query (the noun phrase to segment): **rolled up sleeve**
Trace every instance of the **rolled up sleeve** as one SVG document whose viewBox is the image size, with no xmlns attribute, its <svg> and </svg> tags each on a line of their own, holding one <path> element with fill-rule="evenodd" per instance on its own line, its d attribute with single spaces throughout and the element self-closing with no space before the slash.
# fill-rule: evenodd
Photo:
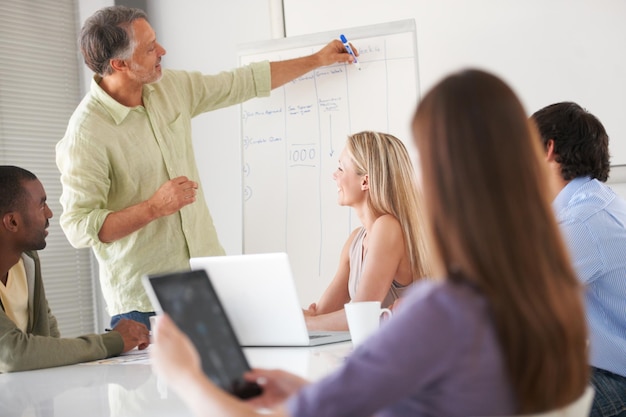
<svg viewBox="0 0 626 417">
<path fill-rule="evenodd" d="M 113 211 L 106 208 L 110 185 L 108 163 L 99 150 L 92 147 L 88 141 L 81 141 L 80 137 L 69 135 L 56 145 L 57 165 L 61 173 L 61 181 L 63 190 L 60 200 L 64 212 L 60 215 L 60 224 L 70 243 L 77 248 L 90 247 L 99 242 L 98 234 L 106 218 Z M 76 142 L 82 142 L 81 146 L 76 146 Z"/>
</svg>

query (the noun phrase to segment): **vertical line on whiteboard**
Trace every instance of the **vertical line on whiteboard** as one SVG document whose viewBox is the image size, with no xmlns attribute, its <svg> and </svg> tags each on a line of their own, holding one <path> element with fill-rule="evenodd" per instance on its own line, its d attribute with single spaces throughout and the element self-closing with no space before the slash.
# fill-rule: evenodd
<svg viewBox="0 0 626 417">
<path fill-rule="evenodd" d="M 414 28 L 412 37 L 413 45 L 413 53 L 415 66 L 416 86 L 416 94 L 418 103 L 419 103 L 421 94 L 420 91 L 421 91 L 420 74 L 418 69 L 419 67 L 419 57 L 417 47 L 417 34 Z"/>
<path fill-rule="evenodd" d="M 343 64 L 344 68 L 346 91 L 348 118 L 348 134 L 350 135 L 354 133 L 352 130 L 351 123 L 350 91 L 349 87 L 348 68 L 348 64 Z M 351 232 L 352 228 L 352 208 L 348 208 L 348 225 L 347 236 L 349 236 Z"/>
<path fill-rule="evenodd" d="M 318 190 L 317 188 L 319 207 L 318 206 L 319 222 L 319 234 L 318 257 L 318 277 L 321 277 L 322 261 L 322 250 L 324 233 L 323 232 L 323 220 L 322 209 L 323 201 L 321 189 L 322 173 L 322 135 L 318 88 L 317 83 L 317 71 L 313 69 L 313 76 L 316 102 L 318 125 L 318 150 L 319 148 L 318 157 Z"/>
<path fill-rule="evenodd" d="M 286 84 L 281 88 L 283 92 L 284 126 L 284 144 L 285 154 L 286 160 L 284 161 L 285 173 L 285 182 L 284 186 L 285 194 L 285 209 L 284 216 L 285 220 L 284 237 L 285 246 L 284 247 L 284 251 L 289 254 L 288 247 L 288 233 L 289 223 L 288 219 L 289 207 L 289 200 L 288 196 L 289 192 L 288 185 L 289 187 L 289 179 L 288 181 L 289 173 L 289 149 L 288 145 L 287 118 L 288 111 L 287 110 L 287 91 Z"/>
<path fill-rule="evenodd" d="M 387 127 L 386 131 L 388 132 L 390 131 L 389 108 L 389 79 L 387 53 L 387 43 L 385 38 L 383 42 L 384 48 L 385 75 L 386 80 L 385 97 L 386 103 L 385 107 L 386 111 Z"/>
</svg>

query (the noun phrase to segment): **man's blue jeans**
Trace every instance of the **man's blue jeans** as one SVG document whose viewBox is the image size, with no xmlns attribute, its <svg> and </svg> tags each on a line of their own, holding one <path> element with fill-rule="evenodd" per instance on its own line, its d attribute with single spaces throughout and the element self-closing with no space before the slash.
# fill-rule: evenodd
<svg viewBox="0 0 626 417">
<path fill-rule="evenodd" d="M 598 368 L 592 367 L 592 374 L 591 383 L 595 390 L 595 394 L 591 413 L 591 417 L 626 417 L 626 378 Z"/>
<path fill-rule="evenodd" d="M 155 315 L 155 312 L 146 312 L 133 311 L 113 316 L 110 323 L 112 328 L 123 318 L 133 320 L 143 324 L 150 330 L 151 329 L 150 322 L 149 318 Z"/>
</svg>

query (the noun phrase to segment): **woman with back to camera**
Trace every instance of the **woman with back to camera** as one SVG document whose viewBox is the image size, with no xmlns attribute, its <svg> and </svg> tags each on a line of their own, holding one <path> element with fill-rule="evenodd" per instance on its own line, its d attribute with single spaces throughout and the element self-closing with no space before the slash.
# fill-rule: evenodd
<svg viewBox="0 0 626 417">
<path fill-rule="evenodd" d="M 353 208 L 362 225 L 350 234 L 343 247 L 336 274 L 317 304 L 313 304 L 304 312 L 308 330 L 347 330 L 348 326 L 343 305 L 351 301 L 380 301 L 383 308 L 391 306 L 413 282 L 425 276 L 427 259 L 423 228 L 424 221 L 413 166 L 404 144 L 392 135 L 378 132 L 364 131 L 349 136 L 339 158 L 338 167 L 333 176 L 338 188 L 338 204 Z"/>
<path fill-rule="evenodd" d="M 435 280 L 421 280 L 408 291 L 393 317 L 349 356 L 338 370 L 313 384 L 284 371 L 253 370 L 246 377 L 263 384 L 264 394 L 245 403 L 226 394 L 208 380 L 200 368 L 197 352 L 167 316 L 158 322 L 152 354 L 154 368 L 175 390 L 198 416 L 224 415 L 239 416 L 257 415 L 257 406 L 271 407 L 278 416 L 376 415 L 381 416 L 495 416 L 544 412 L 564 407 L 580 397 L 588 384 L 585 323 L 579 286 L 554 219 L 544 175 L 545 168 L 537 134 L 512 90 L 497 77 L 474 69 L 450 75 L 434 87 L 420 103 L 412 126 L 419 153 L 429 234 L 433 255 Z"/>
</svg>

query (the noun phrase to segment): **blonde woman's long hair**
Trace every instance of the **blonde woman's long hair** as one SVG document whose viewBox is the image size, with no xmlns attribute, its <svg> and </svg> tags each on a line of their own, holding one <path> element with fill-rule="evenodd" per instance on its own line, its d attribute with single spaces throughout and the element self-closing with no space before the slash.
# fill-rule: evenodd
<svg viewBox="0 0 626 417">
<path fill-rule="evenodd" d="M 423 229 L 423 211 L 414 169 L 405 146 L 399 139 L 389 134 L 369 131 L 364 131 L 349 136 L 346 145 L 346 149 L 351 157 L 358 175 L 369 174 L 369 194 L 368 205 L 376 217 L 386 214 L 392 215 L 400 222 L 407 252 L 410 258 L 411 268 L 414 281 L 428 275 L 429 271 L 427 267 L 428 256 Z"/>
<path fill-rule="evenodd" d="M 469 282 L 480 290 L 488 300 L 506 367 L 522 414 L 541 412 L 564 406 L 581 396 L 588 382 L 585 317 L 583 311 L 581 289 L 562 240 L 552 209 L 547 186 L 547 172 L 537 133 L 513 91 L 500 79 L 483 71 L 469 70 L 449 76 L 434 87 L 420 103 L 413 121 L 414 138 L 419 151 L 425 201 L 435 267 L 438 273 Z"/>
</svg>

